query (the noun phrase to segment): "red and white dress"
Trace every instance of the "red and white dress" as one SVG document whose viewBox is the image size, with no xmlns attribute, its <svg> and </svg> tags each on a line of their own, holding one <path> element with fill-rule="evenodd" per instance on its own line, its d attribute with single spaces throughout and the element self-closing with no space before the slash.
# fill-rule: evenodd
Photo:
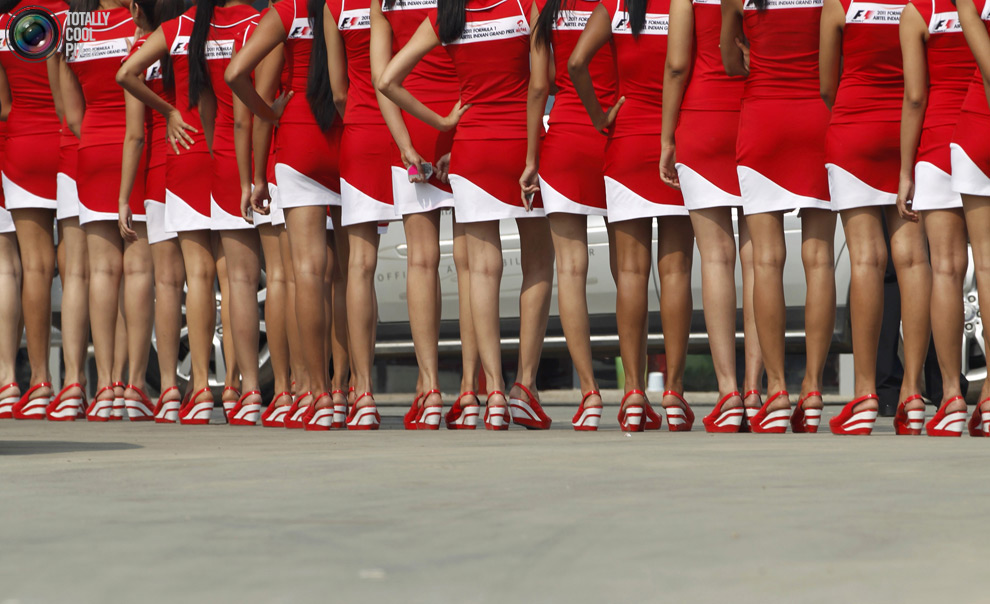
<svg viewBox="0 0 990 604">
<path fill-rule="evenodd" d="M 842 45 L 842 73 L 826 138 L 826 163 L 829 179 L 830 196 L 836 211 L 871 206 L 895 204 L 899 180 L 900 153 L 899 146 L 901 112 L 903 101 L 903 72 L 899 36 L 899 22 L 906 0 L 888 0 L 884 3 L 841 0 L 846 13 Z"/>
<path fill-rule="evenodd" d="M 372 222 L 383 223 L 396 219 L 391 180 L 392 138 L 381 114 L 371 76 L 370 55 L 370 0 L 328 0 L 327 4 L 343 39 L 349 83 L 340 155 L 340 168 L 343 226 Z M 289 203 L 283 190 L 279 197 Z"/>
<path fill-rule="evenodd" d="M 915 188 L 912 209 L 917 210 L 930 210 L 962 208 L 961 196 L 952 190 L 952 166 L 950 145 L 976 64 L 965 40 L 955 7 L 950 0 L 911 0 L 929 26 L 929 35 L 926 48 L 929 88 L 928 102 L 915 165 Z"/>
<path fill-rule="evenodd" d="M 550 41 L 554 60 L 556 94 L 549 118 L 549 128 L 540 148 L 540 188 L 546 213 L 561 213 L 605 216 L 606 202 L 604 174 L 605 150 L 608 139 L 594 128 L 569 76 L 567 62 L 586 24 L 600 0 L 571 0 L 559 12 L 555 20 Z M 597 98 L 604 108 L 616 103 L 616 70 L 611 45 L 606 45 L 594 56 L 589 67 Z"/>
<path fill-rule="evenodd" d="M 246 221 L 240 214 L 241 189 L 234 137 L 234 106 L 233 93 L 224 80 L 224 73 L 234 53 L 240 49 L 258 23 L 259 13 L 250 5 L 216 6 L 207 37 L 205 51 L 207 69 L 217 106 L 213 140 L 213 176 L 211 190 L 211 230 L 236 230 L 253 228 L 253 224 Z"/>
<path fill-rule="evenodd" d="M 2 187 L 0 187 L 0 234 L 6 234 L 15 232 L 15 228 L 11 214 L 6 208 Z M 2 170 L 4 155 L 4 148 L 6 144 L 6 122 L 0 122 L 0 172 Z"/>
<path fill-rule="evenodd" d="M 176 238 L 176 234 L 165 229 L 165 186 L 166 156 L 170 150 L 166 138 L 167 121 L 163 115 L 146 106 L 145 119 L 145 196 L 144 203 L 149 245 Z M 166 88 L 163 80 L 161 62 L 157 61 L 146 70 L 145 77 L 146 86 L 172 106 L 175 102 L 174 90 Z M 127 58 L 141 48 L 149 36 L 145 35 L 135 41 Z"/>
<path fill-rule="evenodd" d="M 663 184 L 658 169 L 661 145 L 663 68 L 657 68 L 666 62 L 670 0 L 647 0 L 645 26 L 638 36 L 633 36 L 624 0 L 606 0 L 605 5 L 610 16 L 617 68 L 618 96 L 626 99 L 616 116 L 611 137 L 606 147 L 605 180 L 608 218 L 610 222 L 674 215 L 688 215 L 681 193 Z"/>
<path fill-rule="evenodd" d="M 60 129 L 59 153 L 56 179 L 57 187 L 57 202 L 56 219 L 61 220 L 73 218 L 78 218 L 80 205 L 76 180 L 78 155 L 78 146 L 79 140 L 66 125 Z M 69 12 L 65 10 L 55 15 L 62 24 L 63 40 L 64 34 L 65 15 Z M 64 53 L 64 48 L 59 50 Z"/>
<path fill-rule="evenodd" d="M 30 6 L 39 6 L 55 13 L 64 12 L 67 4 L 56 0 L 21 0 L 11 12 L 0 15 L 0 60 L 11 91 L 12 105 L 7 121 L 6 159 L 3 167 L 2 180 L 7 209 L 45 208 L 55 210 L 57 206 L 56 163 L 49 159 L 58 157 L 61 126 L 57 117 L 47 75 L 46 62 L 27 62 L 13 52 L 7 39 L 7 29 L 13 13 Z"/>
<path fill-rule="evenodd" d="M 123 143 L 126 131 L 126 115 L 124 91 L 116 84 L 115 76 L 128 52 L 134 37 L 136 27 L 128 9 L 117 8 L 109 10 L 100 10 L 89 13 L 93 24 L 85 28 L 90 35 L 91 41 L 74 43 L 65 60 L 79 82 L 85 103 L 78 153 L 77 184 L 80 203 L 79 219 L 81 224 L 97 221 L 117 221 Z M 145 216 L 144 208 L 145 160 L 142 156 L 129 203 L 134 221 L 143 221 Z"/>
<path fill-rule="evenodd" d="M 441 48 L 435 48 L 424 56 L 404 81 L 405 88 L 430 109 L 443 116 L 449 114 L 459 99 L 459 83 L 449 55 Z M 435 174 L 427 183 L 409 183 L 407 169 L 402 164 L 398 148 L 393 141 L 392 184 L 396 212 L 401 215 L 432 211 L 437 209 L 453 207 L 454 201 L 450 186 L 440 182 Z M 395 0 L 391 6 L 383 0 L 382 10 L 392 29 L 393 34 L 392 45 L 393 55 L 405 46 L 422 23 L 436 14 L 437 0 Z M 414 147 L 424 160 L 435 166 L 440 158 L 451 151 L 455 131 L 440 132 L 403 111 L 403 119 Z"/>
<path fill-rule="evenodd" d="M 951 149 L 951 161 L 953 190 L 963 194 L 983 196 L 990 196 L 990 109 L 984 85 L 983 75 L 978 68 L 972 79 L 962 107 L 962 113 L 952 138 Z M 976 0 L 977 8 L 982 8 L 981 17 L 990 32 L 990 0 L 980 0 Z"/>
<path fill-rule="evenodd" d="M 821 99 L 818 68 L 820 21 L 823 0 L 769 0 L 766 10 L 757 10 L 754 3 L 747 1 L 744 6 L 744 32 L 750 44 L 750 73 L 746 79 L 737 145 L 737 169 L 745 214 L 776 212 L 808 208 L 831 209 L 825 158 L 825 137 L 830 117 L 828 109 Z"/>
<path fill-rule="evenodd" d="M 527 148 L 527 99 L 529 75 L 530 11 L 533 0 L 468 0 L 466 4 L 466 24 L 462 37 L 444 46 L 454 64 L 460 86 L 462 103 L 472 105 L 462 116 L 457 128 L 451 154 L 449 177 L 454 197 L 456 219 L 462 223 L 545 216 L 540 194 L 534 198 L 532 211 L 527 212 L 523 205 L 518 180 L 525 167 Z M 431 23 L 436 31 L 436 17 L 431 15 Z"/>
<path fill-rule="evenodd" d="M 677 170 L 685 205 L 690 211 L 718 207 L 733 207 L 742 205 L 736 168 L 735 154 L 744 77 L 728 77 L 722 63 L 719 46 L 721 22 L 721 8 L 718 0 L 693 0 L 694 40 L 694 54 L 690 78 L 683 98 L 675 137 L 677 145 Z"/>
<path fill-rule="evenodd" d="M 168 232 L 183 232 L 210 229 L 212 171 L 203 167 L 213 165 L 205 139 L 198 108 L 189 104 L 189 78 L 188 45 L 195 17 L 195 5 L 181 16 L 162 24 L 161 28 L 169 48 L 175 84 L 175 106 L 180 112 L 185 123 L 195 128 L 197 132 L 186 131 L 193 141 L 188 150 L 179 145 L 179 155 L 172 152 L 166 153 L 166 202 L 165 227 Z"/>
<path fill-rule="evenodd" d="M 273 6 L 279 17 L 286 33 L 282 87 L 284 92 L 293 91 L 294 95 L 285 108 L 274 137 L 275 151 L 274 176 L 278 183 L 277 212 L 283 212 L 285 208 L 311 206 L 340 205 L 340 148 L 343 124 L 337 117 L 329 131 L 321 130 L 312 114 L 306 95 L 313 37 L 306 0 L 282 0 Z M 284 214 L 277 218 L 284 225 Z"/>
</svg>

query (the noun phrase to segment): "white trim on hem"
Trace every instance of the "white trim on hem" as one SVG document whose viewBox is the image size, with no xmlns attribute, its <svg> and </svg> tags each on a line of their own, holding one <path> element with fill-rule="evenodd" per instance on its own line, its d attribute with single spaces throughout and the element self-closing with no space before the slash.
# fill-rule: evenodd
<svg viewBox="0 0 990 604">
<path fill-rule="evenodd" d="M 915 169 L 915 190 L 911 208 L 916 211 L 940 210 L 962 208 L 962 197 L 952 190 L 952 176 L 929 162 L 916 162 Z"/>
<path fill-rule="evenodd" d="M 558 191 L 540 175 L 539 181 L 542 199 L 543 199 L 544 211 L 547 215 L 554 213 L 561 213 L 574 215 L 595 216 L 606 216 L 607 209 L 590 206 L 573 201 Z"/>
<path fill-rule="evenodd" d="M 667 216 L 688 216 L 688 209 L 682 205 L 654 203 L 648 200 L 613 178 L 605 176 L 607 208 L 607 217 L 610 222 L 619 222 L 629 220 Z"/>
<path fill-rule="evenodd" d="M 990 196 L 990 179 L 970 157 L 962 147 L 955 143 L 950 143 L 952 172 L 951 177 L 953 191 L 962 194 L 978 196 Z"/>
<path fill-rule="evenodd" d="M 528 211 L 522 206 L 515 206 L 504 203 L 465 177 L 450 173 L 449 178 L 454 195 L 456 220 L 460 223 L 485 222 L 506 219 L 531 218 L 541 218 L 546 216 L 543 208 L 539 208 Z"/>
<path fill-rule="evenodd" d="M 812 209 L 833 210 L 832 206 L 828 201 L 796 194 L 779 185 L 752 168 L 744 166 L 737 166 L 743 202 L 743 209 L 745 215 L 773 212 L 788 212 L 797 209 Z"/>
<path fill-rule="evenodd" d="M 828 171 L 830 195 L 835 211 L 840 211 L 868 207 L 876 207 L 887 206 L 896 204 L 897 194 L 880 190 L 866 183 L 850 172 L 832 163 L 827 163 L 826 167 Z"/>
</svg>

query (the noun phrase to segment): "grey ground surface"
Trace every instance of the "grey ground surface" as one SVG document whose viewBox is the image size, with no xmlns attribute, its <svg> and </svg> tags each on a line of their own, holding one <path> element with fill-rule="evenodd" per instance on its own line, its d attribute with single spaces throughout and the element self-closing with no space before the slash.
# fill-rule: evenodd
<svg viewBox="0 0 990 604">
<path fill-rule="evenodd" d="M 987 529 L 989 441 L 893 436 L 889 418 L 881 418 L 873 437 L 706 435 L 699 423 L 709 404 L 695 406 L 700 418 L 692 434 L 618 432 L 612 403 L 602 432 L 579 435 L 568 429 L 572 404 L 550 407 L 555 429 L 541 434 L 514 428 L 507 433 L 403 432 L 400 406 L 389 407 L 381 433 L 316 433 L 221 426 L 187 427 L 121 423 L 98 425 L 0 421 L 0 604 L 150 602 L 564 602 L 990 602 L 990 533 Z M 839 410 L 830 405 L 825 420 Z"/>
</svg>

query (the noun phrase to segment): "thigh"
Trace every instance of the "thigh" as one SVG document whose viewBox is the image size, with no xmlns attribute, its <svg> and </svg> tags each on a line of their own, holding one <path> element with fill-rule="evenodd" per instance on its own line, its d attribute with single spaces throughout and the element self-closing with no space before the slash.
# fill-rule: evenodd
<svg viewBox="0 0 990 604">
<path fill-rule="evenodd" d="M 868 252 L 884 245 L 883 222 L 883 208 L 876 206 L 869 206 L 840 211 L 846 243 L 852 256 L 857 256 L 862 252 Z"/>
<path fill-rule="evenodd" d="M 929 244 L 933 266 L 945 266 L 946 261 L 955 261 L 966 257 L 966 221 L 961 209 L 949 209 L 945 210 L 922 211 L 922 219 Z"/>
<path fill-rule="evenodd" d="M 120 235 L 118 224 L 111 221 L 96 221 L 85 224 L 85 229 L 90 263 L 93 268 L 98 268 L 113 264 L 118 264 L 122 261 L 123 249 L 123 241 Z"/>
<path fill-rule="evenodd" d="M 633 272 L 641 274 L 649 274 L 652 262 L 651 246 L 653 218 L 628 220 L 612 223 L 614 232 L 616 260 L 617 269 L 621 272 Z"/>
<path fill-rule="evenodd" d="M 836 220 L 836 213 L 830 210 L 812 209 L 803 209 L 801 213 L 802 237 L 802 242 L 807 243 L 813 241 L 820 241 L 830 246 L 834 246 L 834 240 Z"/>
<path fill-rule="evenodd" d="M 694 233 L 690 216 L 666 216 L 658 219 L 658 262 L 663 265 L 667 260 L 672 260 L 690 267 L 692 258 L 694 241 Z"/>
<path fill-rule="evenodd" d="M 549 222 L 544 216 L 535 218 L 516 218 L 516 223 L 520 239 L 520 250 L 524 261 L 531 261 L 546 262 L 552 265 L 553 259 L 553 248 Z"/>
<path fill-rule="evenodd" d="M 765 212 L 767 213 L 746 214 L 745 219 L 745 226 L 753 246 L 754 260 L 761 259 L 765 262 L 769 255 L 779 256 L 781 263 L 786 256 L 786 249 L 784 231 L 784 216 L 782 212 Z"/>
</svg>

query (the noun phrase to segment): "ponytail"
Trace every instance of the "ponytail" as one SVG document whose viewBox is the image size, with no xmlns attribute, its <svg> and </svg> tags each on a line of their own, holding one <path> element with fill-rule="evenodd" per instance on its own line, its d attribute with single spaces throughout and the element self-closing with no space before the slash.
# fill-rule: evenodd
<svg viewBox="0 0 990 604">
<path fill-rule="evenodd" d="M 638 37 L 645 27 L 646 18 L 647 0 L 625 0 L 626 9 L 630 22 L 630 28 L 633 36 Z"/>
<path fill-rule="evenodd" d="M 763 11 L 767 9 L 769 4 L 769 0 L 754 0 L 754 3 L 758 11 Z M 954 0 L 953 3 L 954 5 Z"/>
<path fill-rule="evenodd" d="M 536 44 L 548 49 L 550 48 L 553 29 L 559 13 L 563 10 L 567 10 L 563 5 L 563 0 L 547 0 L 543 8 L 540 12 L 534 30 L 534 39 Z"/>
<path fill-rule="evenodd" d="M 324 29 L 324 9 L 326 5 L 326 0 L 307 0 L 308 17 L 313 36 L 308 75 L 306 97 L 313 115 L 320 128 L 325 131 L 330 129 L 333 123 L 336 111 L 333 101 L 333 92 L 331 88 L 328 70 L 328 59 Z"/>
<path fill-rule="evenodd" d="M 190 37 L 188 54 L 189 58 L 189 98 L 190 108 L 197 105 L 203 92 L 207 90 L 212 90 L 206 60 L 206 44 L 214 13 L 215 7 L 224 5 L 226 0 L 197 0 L 197 8 L 194 23 Z"/>
<path fill-rule="evenodd" d="M 134 0 L 148 22 L 150 32 L 157 30 L 164 22 L 174 19 L 183 13 L 186 9 L 184 0 Z M 170 54 L 166 53 L 160 61 L 160 66 L 163 82 L 166 89 L 171 89 L 174 85 L 174 76 L 171 61 Z"/>
<path fill-rule="evenodd" d="M 466 24 L 466 0 L 438 0 L 437 5 L 437 26 L 441 43 L 448 44 L 454 42 L 463 35 Z"/>
</svg>

